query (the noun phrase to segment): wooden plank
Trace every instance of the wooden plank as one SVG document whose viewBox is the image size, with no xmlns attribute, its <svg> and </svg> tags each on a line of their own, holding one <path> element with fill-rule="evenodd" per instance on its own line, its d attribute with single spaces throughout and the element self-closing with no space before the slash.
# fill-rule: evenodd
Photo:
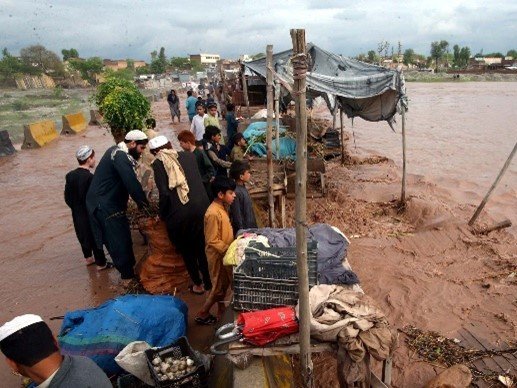
<svg viewBox="0 0 517 388">
<path fill-rule="evenodd" d="M 469 343 L 473 345 L 473 347 L 479 350 L 487 350 L 478 339 L 467 329 L 463 327 L 462 331 L 462 335 Z M 499 373 L 505 370 L 499 366 L 491 357 L 486 357 L 480 360 L 486 365 L 485 371 L 487 369 Z M 476 364 L 477 360 L 474 364 L 478 368 L 480 367 Z"/>
<path fill-rule="evenodd" d="M 245 353 L 249 353 L 256 356 L 270 356 L 288 354 L 299 354 L 300 350 L 300 344 L 293 344 L 291 345 L 278 346 L 266 347 L 252 347 L 248 346 L 242 347 L 238 347 L 230 346 L 228 352 L 233 355 Z M 317 344 L 311 344 L 310 346 L 311 352 L 335 352 L 335 349 L 331 343 L 319 343 Z"/>
<path fill-rule="evenodd" d="M 262 357 L 262 360 L 267 382 L 269 388 L 295 388 L 294 383 L 294 376 L 290 356 L 283 354 L 285 355 L 266 357 Z"/>
</svg>

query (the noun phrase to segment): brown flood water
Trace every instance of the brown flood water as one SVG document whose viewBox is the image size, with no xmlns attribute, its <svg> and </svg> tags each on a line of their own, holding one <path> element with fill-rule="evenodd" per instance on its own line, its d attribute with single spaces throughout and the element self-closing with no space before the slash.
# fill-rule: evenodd
<svg viewBox="0 0 517 388">
<path fill-rule="evenodd" d="M 482 83 L 407 83 L 407 92 L 410 100 L 406 126 L 407 148 L 407 170 L 409 174 L 418 175 L 448 191 L 457 202 L 477 206 L 492 184 L 517 141 L 517 82 L 484 82 Z M 354 151 L 354 137 L 357 152 L 368 154 L 374 153 L 393 159 L 398 166 L 402 166 L 402 148 L 400 131 L 401 119 L 397 116 L 396 134 L 386 123 L 372 123 L 357 119 L 352 123 L 346 119 L 346 130 L 351 132 L 350 147 Z M 498 220 L 505 218 L 513 219 L 512 233 L 517 233 L 517 158 L 514 159 L 505 175 L 492 195 L 485 209 Z"/>
<path fill-rule="evenodd" d="M 63 315 L 66 311 L 95 306 L 114 294 L 110 287 L 119 280 L 116 271 L 98 273 L 92 268 L 87 269 L 82 265 L 80 248 L 76 240 L 69 210 L 63 202 L 64 175 L 76 166 L 74 152 L 81 144 L 89 144 L 96 149 L 98 159 L 112 142 L 112 137 L 97 127 L 91 127 L 82 135 L 61 138 L 43 149 L 19 152 L 16 156 L 0 159 L 0 264 L 4 270 L 0 290 L 3 306 L 0 312 L 0 323 L 22 313 L 40 314 L 47 322 L 50 317 Z M 411 101 L 408 117 L 408 170 L 410 174 L 424 176 L 430 185 L 446 189 L 452 196 L 442 196 L 441 201 L 457 202 L 473 207 L 477 205 L 499 171 L 517 139 L 517 105 L 517 83 L 453 83 L 420 84 L 410 83 L 407 88 Z M 400 163 L 400 135 L 393 133 L 386 124 L 377 124 L 356 120 L 353 128 L 358 152 L 384 155 Z M 515 160 L 486 207 L 495 220 L 505 216 L 517 223 L 517 160 Z M 0 362 L 0 380 L 8 386 L 15 386 L 19 380 L 10 375 L 5 365 Z M 367 276 L 368 267 L 358 269 L 364 281 L 371 277 L 370 289 L 376 287 L 375 277 Z M 170 122 L 164 101 L 159 118 L 163 124 Z M 61 320 L 51 321 L 51 328 L 57 333 Z M 399 311 L 404 311 L 404 300 L 394 300 L 393 305 L 401 305 Z M 351 126 L 347 121 L 347 130 L 352 131 Z"/>
</svg>

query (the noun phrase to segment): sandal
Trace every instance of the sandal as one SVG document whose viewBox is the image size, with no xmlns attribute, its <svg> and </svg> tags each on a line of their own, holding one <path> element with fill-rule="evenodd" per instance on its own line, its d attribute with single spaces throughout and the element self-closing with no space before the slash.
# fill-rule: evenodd
<svg viewBox="0 0 517 388">
<path fill-rule="evenodd" d="M 97 271 L 103 271 L 109 269 L 114 268 L 114 264 L 110 262 L 108 262 L 102 267 L 97 266 Z"/>
<path fill-rule="evenodd" d="M 199 316 L 195 318 L 195 322 L 201 325 L 212 325 L 216 323 L 217 322 L 217 318 L 214 316 L 210 314 L 208 316 L 204 318 L 200 317 Z"/>
<path fill-rule="evenodd" d="M 201 291 L 196 291 L 194 290 L 194 286 L 189 286 L 189 288 L 190 292 L 196 295 L 202 295 L 206 292 L 205 291 L 203 288 Z"/>
</svg>

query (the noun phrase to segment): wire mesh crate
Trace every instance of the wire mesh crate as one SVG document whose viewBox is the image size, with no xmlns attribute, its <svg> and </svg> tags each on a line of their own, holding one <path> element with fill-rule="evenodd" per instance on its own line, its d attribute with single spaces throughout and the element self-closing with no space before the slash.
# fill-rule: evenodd
<svg viewBox="0 0 517 388">
<path fill-rule="evenodd" d="M 245 250 L 245 260 L 235 269 L 233 278 L 234 290 L 233 307 L 237 310 L 244 310 L 248 311 L 266 309 L 279 306 L 296 305 L 298 300 L 298 279 L 295 247 L 279 248 L 269 248 L 260 243 L 251 243 Z M 309 287 L 316 285 L 318 281 L 317 268 L 317 242 L 309 241 L 307 245 L 307 254 Z"/>
</svg>

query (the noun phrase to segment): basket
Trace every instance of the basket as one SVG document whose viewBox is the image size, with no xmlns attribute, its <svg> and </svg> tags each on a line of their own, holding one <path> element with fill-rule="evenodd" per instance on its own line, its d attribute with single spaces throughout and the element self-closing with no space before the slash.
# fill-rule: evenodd
<svg viewBox="0 0 517 388">
<path fill-rule="evenodd" d="M 247 311 L 260 310 L 281 306 L 295 306 L 298 301 L 298 282 L 296 258 L 296 247 L 278 248 L 269 248 L 260 243 L 252 243 L 245 250 L 245 260 L 235 269 L 233 277 L 234 292 L 233 305 L 234 309 Z M 309 241 L 307 245 L 307 252 L 309 287 L 316 285 L 318 281 L 317 270 L 317 242 Z"/>
<path fill-rule="evenodd" d="M 164 388 L 189 387 L 198 387 L 203 388 L 207 386 L 207 376 L 203 362 L 202 362 L 190 346 L 186 337 L 181 337 L 174 344 L 158 349 L 149 349 L 145 351 L 148 366 L 156 387 Z M 152 361 L 156 356 L 160 356 L 160 358 L 164 359 L 169 357 L 174 359 L 178 359 L 182 357 L 189 356 L 194 362 L 195 370 L 192 372 L 174 380 L 161 381 L 153 367 Z"/>
</svg>

